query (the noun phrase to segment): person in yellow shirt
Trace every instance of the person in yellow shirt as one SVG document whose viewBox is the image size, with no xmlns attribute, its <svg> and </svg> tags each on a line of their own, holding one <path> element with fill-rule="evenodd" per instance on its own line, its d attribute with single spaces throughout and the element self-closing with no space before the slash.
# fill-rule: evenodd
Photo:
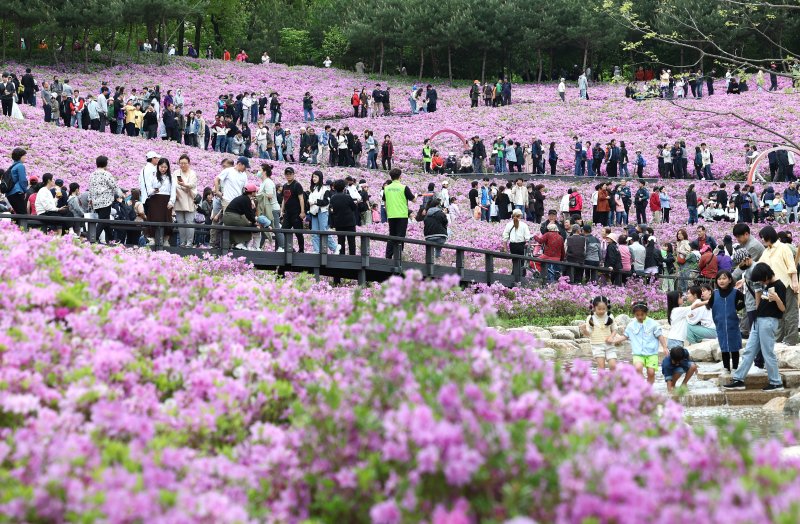
<svg viewBox="0 0 800 524">
<path fill-rule="evenodd" d="M 785 305 L 786 309 L 779 323 L 779 329 L 775 342 L 782 342 L 788 345 L 797 345 L 799 340 L 798 333 L 798 292 L 800 288 L 798 281 L 797 266 L 791 248 L 786 244 L 779 242 L 779 237 L 774 227 L 768 226 L 761 229 L 759 234 L 765 249 L 759 260 L 760 263 L 766 263 L 772 270 L 776 276 L 787 288 Z"/>
<path fill-rule="evenodd" d="M 132 104 L 129 99 L 124 109 L 125 117 L 125 128 L 128 136 L 138 136 L 138 131 L 141 127 L 143 115 L 140 109 L 140 104 L 138 103 Z"/>
</svg>

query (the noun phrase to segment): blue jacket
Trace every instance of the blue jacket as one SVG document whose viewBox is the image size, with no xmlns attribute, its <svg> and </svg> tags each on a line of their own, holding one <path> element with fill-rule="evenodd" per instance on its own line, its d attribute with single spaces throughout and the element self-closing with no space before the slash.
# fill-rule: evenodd
<svg viewBox="0 0 800 524">
<path fill-rule="evenodd" d="M 715 325 L 720 348 L 722 352 L 734 352 L 742 350 L 742 339 L 737 310 L 737 299 L 741 300 L 741 305 L 743 305 L 743 296 L 740 291 L 734 289 L 723 297 L 719 290 L 715 290 L 713 294 L 712 311 L 712 317 Z"/>
<path fill-rule="evenodd" d="M 28 188 L 28 181 L 24 164 L 22 162 L 16 161 L 10 169 L 12 178 L 14 185 L 8 195 L 12 195 L 26 192 Z"/>
<path fill-rule="evenodd" d="M 796 189 L 793 190 L 788 187 L 784 192 L 784 199 L 786 206 L 791 207 L 797 206 L 800 201 L 800 192 Z"/>
</svg>

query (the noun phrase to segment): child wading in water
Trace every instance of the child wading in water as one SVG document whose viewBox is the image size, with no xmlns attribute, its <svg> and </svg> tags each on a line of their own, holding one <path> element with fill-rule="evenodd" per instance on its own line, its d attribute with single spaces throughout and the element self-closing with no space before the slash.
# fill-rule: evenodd
<svg viewBox="0 0 800 524">
<path fill-rule="evenodd" d="M 647 379 L 651 385 L 655 380 L 655 371 L 659 365 L 658 353 L 660 348 L 667 355 L 666 341 L 659 323 L 648 317 L 649 308 L 646 304 L 639 302 L 633 305 L 634 320 L 627 325 L 624 335 L 611 335 L 605 342 L 612 344 L 617 344 L 627 340 L 631 343 L 633 363 L 637 371 L 641 373 L 642 369 L 646 369 Z"/>
<path fill-rule="evenodd" d="M 587 322 L 580 327 L 581 331 L 590 339 L 593 357 L 596 361 L 598 370 L 604 369 L 608 363 L 608 369 L 612 371 L 616 369 L 617 356 L 615 347 L 606 341 L 616 332 L 616 326 L 610 311 L 610 303 L 608 298 L 604 296 L 598 296 L 593 299 L 591 307 L 592 313 L 587 319 Z"/>
<path fill-rule="evenodd" d="M 740 320 L 736 311 L 744 308 L 744 294 L 739 290 L 735 289 L 733 278 L 730 272 L 721 270 L 716 277 L 717 286 L 705 307 L 711 310 L 719 344 L 722 354 L 723 365 L 728 373 L 738 368 L 740 353 L 742 346 L 742 339 L 740 327 Z"/>
<path fill-rule="evenodd" d="M 677 346 L 671 348 L 669 353 L 662 362 L 662 373 L 667 384 L 668 392 L 672 393 L 677 384 L 677 382 L 681 375 L 685 375 L 681 387 L 686 386 L 687 383 L 697 370 L 696 364 L 691 361 L 689 353 L 683 346 Z"/>
</svg>

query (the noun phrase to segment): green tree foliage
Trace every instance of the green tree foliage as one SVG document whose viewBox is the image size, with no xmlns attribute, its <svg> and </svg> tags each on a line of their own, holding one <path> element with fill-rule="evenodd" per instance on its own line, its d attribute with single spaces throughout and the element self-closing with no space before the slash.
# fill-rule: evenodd
<svg viewBox="0 0 800 524">
<path fill-rule="evenodd" d="M 319 63 L 329 54 L 338 67 L 351 67 L 360 60 L 371 73 L 383 74 L 404 69 L 416 76 L 490 80 L 500 75 L 533 80 L 575 74 L 585 67 L 609 71 L 616 65 L 633 67 L 641 65 L 680 67 L 764 67 L 771 60 L 792 57 L 800 48 L 800 0 L 791 0 L 774 5 L 760 0 L 483 0 L 372 0 L 366 5 L 344 0 L 16 0 L 5 0 L 0 27 L 4 60 L 7 53 L 26 59 L 61 61 L 115 60 L 114 51 L 135 51 L 138 42 L 159 40 L 163 45 L 176 44 L 180 55 L 191 42 L 202 56 L 209 45 L 218 58 L 224 50 L 245 49 L 254 60 L 265 50 L 276 61 L 294 64 Z M 98 41 L 107 53 L 97 58 L 85 50 Z M 46 51 L 37 50 L 36 43 L 44 38 L 50 45 Z M 19 46 L 21 37 L 29 44 L 23 52 Z"/>
</svg>

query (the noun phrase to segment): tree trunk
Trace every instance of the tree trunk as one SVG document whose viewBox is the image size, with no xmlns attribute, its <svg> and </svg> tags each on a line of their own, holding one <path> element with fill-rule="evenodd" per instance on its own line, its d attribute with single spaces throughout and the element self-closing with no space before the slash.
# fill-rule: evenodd
<svg viewBox="0 0 800 524">
<path fill-rule="evenodd" d="M 183 56 L 183 52 L 185 36 L 185 21 L 181 20 L 179 24 L 178 35 L 177 47 L 176 54 L 179 56 Z"/>
<path fill-rule="evenodd" d="M 203 15 L 199 15 L 195 23 L 195 36 L 194 41 L 195 49 L 200 57 L 201 41 L 201 31 L 203 19 Z"/>
<path fill-rule="evenodd" d="M 372 51 L 370 72 L 374 72 L 376 68 L 377 52 L 373 49 Z"/>
<path fill-rule="evenodd" d="M 587 40 L 585 41 L 584 50 L 582 72 L 585 72 L 587 67 L 588 62 L 589 48 L 589 41 Z"/>
<path fill-rule="evenodd" d="M 385 48 L 385 44 L 384 40 L 381 40 L 380 64 L 379 67 L 379 76 L 383 75 L 384 56 Z"/>
<path fill-rule="evenodd" d="M 213 30 L 215 43 L 218 47 L 222 47 L 222 39 L 221 35 L 219 22 L 216 17 L 212 13 L 211 18 L 211 22 Z"/>
<path fill-rule="evenodd" d="M 147 40 L 148 42 L 152 43 L 155 37 L 155 32 L 152 21 L 148 20 L 146 24 L 146 28 Z"/>
<path fill-rule="evenodd" d="M 424 48 L 420 47 L 420 61 L 419 74 L 419 78 L 420 82 L 422 80 L 424 64 Z"/>
<path fill-rule="evenodd" d="M 487 56 L 488 50 L 484 49 L 482 60 L 481 77 L 481 84 L 485 84 L 485 75 Z"/>
<path fill-rule="evenodd" d="M 71 43 L 70 50 L 70 61 L 74 61 L 74 53 L 75 45 L 77 42 L 78 36 L 77 34 L 73 34 L 72 45 Z"/>
<path fill-rule="evenodd" d="M 161 22 L 159 29 L 159 35 L 164 35 L 159 37 L 159 43 L 161 46 L 160 66 L 164 66 L 166 62 L 167 52 L 168 52 L 166 38 L 166 26 L 165 17 L 163 14 Z"/>
<path fill-rule="evenodd" d="M 132 35 L 133 23 L 129 23 L 129 31 L 126 49 L 126 53 L 130 55 L 130 50 L 132 39 Z M 138 45 L 137 47 L 137 54 L 138 52 Z"/>
<path fill-rule="evenodd" d="M 554 51 L 553 47 L 550 50 L 550 71 L 549 75 L 551 80 L 552 81 L 556 80 L 559 76 L 560 72 L 556 71 L 555 64 L 555 60 Z"/>
<path fill-rule="evenodd" d="M 84 60 L 84 71 L 88 73 L 88 28 L 84 30 L 83 46 Z"/>
<path fill-rule="evenodd" d="M 5 19 L 3 19 L 2 26 L 0 27 L 0 31 L 2 31 L 2 60 L 5 64 L 6 60 L 6 44 L 7 46 L 6 38 L 5 23 Z"/>
<path fill-rule="evenodd" d="M 116 30 L 115 27 L 112 31 L 111 39 L 108 46 L 109 50 L 109 63 L 113 68 L 114 62 L 114 54 L 117 47 Z"/>
<path fill-rule="evenodd" d="M 451 54 L 451 47 L 452 46 L 448 45 L 448 68 L 449 84 L 451 88 L 453 85 L 452 65 Z"/>
<path fill-rule="evenodd" d="M 537 82 L 541 82 L 542 80 L 543 69 L 543 65 L 541 49 L 537 47 L 537 57 L 538 67 Z"/>
<path fill-rule="evenodd" d="M 685 48 L 681 47 L 680 52 L 680 63 L 682 69 L 684 66 L 684 49 Z"/>
<path fill-rule="evenodd" d="M 53 33 L 49 37 L 50 46 L 49 44 L 49 46 L 53 56 L 55 66 L 58 67 L 59 64 L 58 57 L 56 41 L 56 37 Z"/>
</svg>

